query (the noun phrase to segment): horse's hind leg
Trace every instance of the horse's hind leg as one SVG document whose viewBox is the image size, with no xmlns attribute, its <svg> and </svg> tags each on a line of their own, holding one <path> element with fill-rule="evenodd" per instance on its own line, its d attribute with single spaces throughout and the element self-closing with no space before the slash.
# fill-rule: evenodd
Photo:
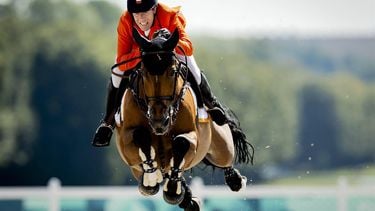
<svg viewBox="0 0 375 211">
<path fill-rule="evenodd" d="M 229 186 L 232 191 L 239 191 L 245 188 L 246 186 L 247 180 L 246 176 L 241 175 L 239 171 L 233 167 L 232 166 L 230 167 L 224 168 L 224 175 L 226 184 Z"/>
<path fill-rule="evenodd" d="M 208 164 L 218 168 L 223 169 L 224 173 L 225 182 L 229 187 L 231 190 L 237 192 L 245 188 L 246 188 L 247 178 L 246 176 L 241 175 L 241 173 L 235 168 L 231 165 L 227 167 L 218 166 L 214 164 L 210 160 L 206 158 L 205 160 L 207 165 Z"/>
<path fill-rule="evenodd" d="M 166 181 L 164 185 L 164 192 L 163 196 L 165 201 L 171 204 L 180 204 L 184 198 L 186 188 L 184 184 L 185 182 L 183 177 L 183 173 L 185 161 L 184 157 L 187 153 L 190 147 L 190 142 L 185 138 L 181 136 L 176 136 L 172 141 L 172 149 L 173 157 L 171 158 L 170 165 L 171 166 L 166 176 Z"/>
<path fill-rule="evenodd" d="M 239 171 L 232 166 L 235 161 L 235 154 L 238 150 L 235 147 L 231 131 L 228 125 L 221 126 L 213 125 L 212 136 L 212 141 L 210 151 L 206 156 L 206 162 L 207 160 L 212 166 L 220 168 L 224 170 L 225 183 L 229 186 L 232 191 L 238 191 L 246 187 L 247 178 L 241 175 Z"/>
<path fill-rule="evenodd" d="M 155 160 L 156 154 L 154 149 L 151 144 L 152 139 L 150 133 L 147 129 L 148 128 L 141 127 L 134 129 L 133 136 L 133 140 L 136 146 L 139 147 L 139 155 L 142 161 L 141 168 L 142 166 L 143 172 L 142 177 L 139 186 L 139 190 L 142 194 L 147 195 L 152 195 L 156 194 L 159 190 L 159 184 L 163 181 L 163 177 L 161 172 L 157 165 L 157 163 Z"/>
</svg>

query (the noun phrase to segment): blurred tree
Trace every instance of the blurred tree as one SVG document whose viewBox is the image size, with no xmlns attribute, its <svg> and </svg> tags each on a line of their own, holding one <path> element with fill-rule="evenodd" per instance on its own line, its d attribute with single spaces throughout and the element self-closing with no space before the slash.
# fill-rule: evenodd
<svg viewBox="0 0 375 211">
<path fill-rule="evenodd" d="M 334 79 L 334 81 L 329 83 L 329 87 L 333 91 L 336 103 L 336 108 L 338 112 L 338 117 L 342 128 L 339 134 L 340 144 L 339 146 L 342 152 L 346 154 L 341 161 L 347 165 L 352 165 L 357 163 L 372 162 L 374 158 L 375 146 L 373 139 L 375 135 L 375 125 L 374 118 L 375 102 L 374 97 L 375 89 L 374 85 L 369 85 L 367 86 L 359 80 L 354 78 L 347 74 L 338 74 Z"/>
<path fill-rule="evenodd" d="M 121 13 L 120 9 L 114 5 L 108 4 L 107 2 L 103 1 L 90 1 L 89 3 L 88 1 L 88 6 L 92 8 L 96 13 L 98 17 L 99 25 L 103 26 L 103 28 L 109 31 L 113 31 L 117 28 L 114 28 L 114 24 L 117 24 Z"/>
<path fill-rule="evenodd" d="M 33 140 L 34 133 L 33 120 L 33 113 L 29 106 L 30 98 L 30 94 L 28 91 L 30 84 L 29 75 L 30 77 L 30 71 L 29 67 L 31 58 L 30 55 L 33 46 L 28 37 L 30 35 L 25 22 L 19 19 L 13 4 L 4 5 L 0 5 L 0 9 L 1 13 L 0 18 L 0 49 L 0 121 L 0 166 L 17 165 L 25 164 L 29 158 L 29 147 Z M 20 62 L 20 57 L 23 60 Z"/>
<path fill-rule="evenodd" d="M 47 0 L 48 1 L 42 0 L 34 0 L 30 5 L 29 9 L 30 13 L 30 17 L 32 21 L 41 24 L 48 24 L 53 22 L 56 21 L 57 17 L 56 10 L 54 9 L 54 5 L 51 1 Z"/>
<path fill-rule="evenodd" d="M 96 150 L 90 146 L 91 135 L 97 121 L 97 112 L 102 107 L 99 103 L 104 96 L 104 92 L 97 92 L 92 96 L 92 91 L 97 85 L 105 83 L 100 75 L 96 74 L 96 65 L 94 60 L 84 60 L 79 63 L 74 62 L 75 58 L 80 56 L 70 52 L 77 52 L 74 48 L 66 52 L 63 50 L 57 53 L 56 57 L 46 60 L 47 56 L 43 55 L 46 51 L 39 52 L 36 56 L 33 68 L 33 75 L 34 81 L 40 81 L 34 86 L 33 93 L 33 106 L 38 117 L 39 129 L 37 133 L 38 145 L 33 146 L 35 154 L 29 168 L 43 169 L 47 167 L 49 171 L 44 173 L 44 175 L 37 171 L 34 177 L 39 177 L 36 181 L 43 181 L 40 179 L 47 179 L 52 176 L 58 176 L 65 184 L 90 184 L 105 183 L 104 178 L 108 178 L 109 169 L 105 170 L 107 165 L 103 154 L 105 150 L 100 151 Z M 79 48 L 84 46 L 75 46 Z"/>
<path fill-rule="evenodd" d="M 64 184 L 107 184 L 112 182 L 112 175 L 106 156 L 114 150 L 106 149 L 99 150 L 90 146 L 91 137 L 100 118 L 99 112 L 103 110 L 106 80 L 101 73 L 106 65 L 98 63 L 101 59 L 102 54 L 112 51 L 111 47 L 103 48 L 99 55 L 92 51 L 92 44 L 109 35 L 104 33 L 89 33 L 95 30 L 90 24 L 84 27 L 88 30 L 82 30 L 80 22 L 86 20 L 86 17 L 77 15 L 80 9 L 66 1 L 41 1 L 37 0 L 30 3 L 30 17 L 25 21 L 14 13 L 14 17 L 1 19 L 1 27 L 7 30 L 5 36 L 0 38 L 0 43 L 3 43 L 1 50 L 7 57 L 2 57 L 6 63 L 0 64 L 6 71 L 1 71 L 1 88 L 1 123 L 0 132 L 2 145 L 0 159 L 4 166 L 0 177 L 3 185 L 44 185 L 50 177 L 55 176 L 61 178 Z M 26 107 L 28 111 L 33 111 L 32 116 L 21 109 Z M 25 144 L 34 139 L 33 146 Z M 22 154 L 20 149 L 27 150 L 27 154 Z M 15 165 L 18 159 L 24 161 Z M 48 17 L 48 21 L 43 20 Z"/>
<path fill-rule="evenodd" d="M 300 130 L 298 140 L 298 154 L 296 162 L 308 167 L 311 167 L 317 169 L 337 167 L 340 162 L 341 156 L 339 148 L 339 140 L 340 124 L 337 115 L 335 102 L 330 93 L 323 89 L 319 85 L 313 84 L 311 85 L 306 85 L 301 91 L 299 96 L 300 100 Z"/>
</svg>

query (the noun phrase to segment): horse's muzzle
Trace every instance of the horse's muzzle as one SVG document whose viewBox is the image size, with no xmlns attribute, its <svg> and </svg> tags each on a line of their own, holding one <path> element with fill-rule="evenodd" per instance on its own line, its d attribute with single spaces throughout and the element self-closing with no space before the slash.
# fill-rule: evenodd
<svg viewBox="0 0 375 211">
<path fill-rule="evenodd" d="M 162 135 L 166 134 L 169 130 L 169 117 L 167 117 L 160 119 L 156 120 L 152 120 L 150 123 L 150 125 L 153 131 L 156 135 Z"/>
<path fill-rule="evenodd" d="M 149 124 L 152 129 L 154 133 L 154 134 L 159 135 L 164 135 L 169 131 L 170 125 L 170 117 L 169 115 L 165 115 L 161 118 L 150 118 L 149 120 Z"/>
<path fill-rule="evenodd" d="M 149 108 L 147 112 L 147 116 L 149 123 L 149 124 L 152 129 L 154 134 L 159 135 L 164 135 L 169 131 L 172 124 L 172 119 L 173 111 L 172 107 L 168 107 L 160 103 L 158 104 L 153 105 L 155 106 L 149 106 Z"/>
</svg>

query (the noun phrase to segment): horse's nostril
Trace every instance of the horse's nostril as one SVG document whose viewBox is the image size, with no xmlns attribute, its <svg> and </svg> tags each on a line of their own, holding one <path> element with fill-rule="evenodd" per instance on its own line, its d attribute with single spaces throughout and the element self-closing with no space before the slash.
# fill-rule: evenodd
<svg viewBox="0 0 375 211">
<path fill-rule="evenodd" d="M 168 126 L 169 120 L 169 116 L 168 116 L 164 118 L 163 117 L 162 125 L 164 126 Z"/>
<path fill-rule="evenodd" d="M 156 135 L 162 135 L 166 134 L 168 130 L 166 129 L 168 128 L 162 127 L 157 127 L 155 128 L 154 126 L 153 130 Z"/>
</svg>

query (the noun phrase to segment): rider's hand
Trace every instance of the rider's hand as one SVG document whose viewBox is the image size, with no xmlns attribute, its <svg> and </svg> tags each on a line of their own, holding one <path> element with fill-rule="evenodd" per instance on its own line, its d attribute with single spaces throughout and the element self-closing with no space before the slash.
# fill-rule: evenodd
<svg viewBox="0 0 375 211">
<path fill-rule="evenodd" d="M 157 31 L 153 34 L 153 38 L 158 37 L 162 37 L 166 39 L 168 39 L 171 35 L 170 31 L 166 28 L 161 28 L 161 29 Z"/>
</svg>

